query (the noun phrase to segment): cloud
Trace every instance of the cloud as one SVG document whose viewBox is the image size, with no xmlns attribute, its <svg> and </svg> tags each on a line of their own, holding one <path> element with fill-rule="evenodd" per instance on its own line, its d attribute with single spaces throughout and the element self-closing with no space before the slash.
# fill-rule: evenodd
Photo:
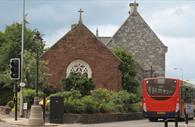
<svg viewBox="0 0 195 127">
<path fill-rule="evenodd" d="M 81 0 L 42 0 L 28 1 L 26 0 L 26 13 L 28 13 L 28 19 L 30 23 L 29 25 L 32 29 L 37 28 L 39 29 L 41 33 L 45 34 L 44 38 L 47 42 L 46 45 L 50 47 L 65 34 L 70 30 L 71 24 L 78 22 L 79 14 L 77 11 L 81 8 L 85 11 L 83 15 L 83 21 L 86 26 L 95 34 L 96 28 L 99 28 L 99 36 L 112 36 L 128 16 L 129 9 L 128 5 L 131 0 Z M 176 0 L 167 1 L 159 0 L 152 0 L 148 1 L 142 0 L 138 0 L 139 4 L 138 10 L 143 17 L 150 26 L 161 39 L 163 43 L 168 46 L 167 61 L 167 75 L 172 76 L 181 76 L 181 71 L 177 70 L 172 70 L 173 67 L 183 68 L 184 78 L 194 80 L 195 82 L 195 77 L 192 76 L 195 74 L 192 70 L 195 59 L 192 55 L 195 48 L 195 36 L 194 38 L 195 30 L 195 6 L 194 8 L 195 3 L 192 1 L 187 2 L 183 0 L 176 1 Z M 0 30 L 3 30 L 5 28 L 5 24 L 9 24 L 15 21 L 21 22 L 22 10 L 22 1 L 4 1 L 0 1 L 0 20 L 1 18 Z"/>
<path fill-rule="evenodd" d="M 96 34 L 96 30 L 98 27 L 99 35 L 100 36 L 112 37 L 113 35 L 117 30 L 120 26 L 116 25 L 109 24 L 107 25 L 101 25 L 93 26 L 89 27 L 94 34 Z"/>
<path fill-rule="evenodd" d="M 55 44 L 58 40 L 64 36 L 70 29 L 64 28 L 57 30 L 51 34 L 48 34 L 43 37 L 43 38 L 46 42 L 46 47 L 50 47 Z"/>
<path fill-rule="evenodd" d="M 47 34 L 43 37 L 46 42 L 46 46 L 49 47 L 50 47 L 54 44 L 62 37 L 70 30 L 70 26 L 69 28 L 65 28 L 64 26 L 64 28 L 56 30 L 57 31 L 53 31 L 53 33 L 49 34 Z M 91 31 L 95 34 L 94 35 L 96 34 L 96 30 L 98 27 L 99 32 L 99 36 L 106 36 L 111 37 L 116 31 L 119 27 L 120 26 L 114 26 L 116 25 L 107 24 L 109 25 L 104 25 L 92 26 L 88 27 L 90 30 Z"/>
<path fill-rule="evenodd" d="M 195 37 L 193 38 L 181 38 L 170 37 L 161 35 L 159 36 L 164 44 L 168 46 L 168 51 L 166 57 L 166 70 L 167 76 L 182 78 L 182 72 L 183 74 L 183 78 L 187 80 L 190 80 L 195 81 L 195 76 L 194 78 L 195 72 L 195 71 L 192 71 L 192 68 L 194 68 L 195 59 L 194 55 L 195 43 Z M 179 68 L 176 70 L 172 69 L 174 68 Z"/>
<path fill-rule="evenodd" d="M 148 16 L 146 17 L 145 17 L 150 25 L 156 32 L 161 34 L 165 36 L 182 38 L 187 37 L 193 37 L 195 32 L 195 29 L 191 29 L 194 28 L 195 28 L 195 9 L 192 5 L 188 4 L 181 4 L 183 5 L 170 7 L 169 6 L 163 9 L 159 10 L 149 14 L 145 14 Z"/>
</svg>

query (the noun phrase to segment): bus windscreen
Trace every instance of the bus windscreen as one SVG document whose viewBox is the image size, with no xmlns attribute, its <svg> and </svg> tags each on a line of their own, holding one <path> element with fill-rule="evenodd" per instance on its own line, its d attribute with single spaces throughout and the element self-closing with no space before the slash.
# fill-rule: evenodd
<svg viewBox="0 0 195 127">
<path fill-rule="evenodd" d="M 150 96 L 172 96 L 174 93 L 176 89 L 176 81 L 171 79 L 156 79 L 154 80 L 147 80 L 146 82 L 147 86 L 145 87 L 147 87 L 147 91 Z"/>
</svg>

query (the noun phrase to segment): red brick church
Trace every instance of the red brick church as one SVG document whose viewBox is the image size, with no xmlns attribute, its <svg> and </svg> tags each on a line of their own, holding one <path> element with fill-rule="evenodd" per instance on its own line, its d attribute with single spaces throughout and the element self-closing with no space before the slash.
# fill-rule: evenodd
<svg viewBox="0 0 195 127">
<path fill-rule="evenodd" d="M 165 63 L 167 48 L 152 30 L 149 26 L 144 20 L 141 16 L 138 11 L 138 6 L 139 4 L 135 2 L 130 4 L 130 8 L 131 10 L 127 19 L 116 32 L 112 37 L 102 37 L 98 36 L 98 31 L 96 37 L 82 22 L 82 10 L 80 10 L 80 18 L 78 23 L 72 26 L 71 30 L 52 46 L 47 52 L 43 54 L 42 59 L 48 61 L 48 67 L 50 76 L 48 78 L 48 83 L 56 89 L 62 90 L 63 87 L 61 83 L 62 80 L 68 77 L 69 73 L 74 71 L 83 73 L 87 73 L 89 78 L 92 78 L 97 88 L 102 87 L 107 88 L 113 90 L 117 90 L 121 89 L 122 79 L 122 75 L 119 66 L 121 62 L 111 51 L 113 48 L 122 46 L 126 51 L 131 53 L 135 63 L 135 68 L 137 73 L 136 77 L 141 84 L 142 78 L 157 76 L 165 76 Z"/>
<path fill-rule="evenodd" d="M 121 72 L 119 69 L 120 61 L 103 43 L 99 41 L 97 37 L 82 23 L 82 19 L 81 15 L 82 11 L 80 9 L 80 19 L 78 24 L 73 25 L 70 31 L 66 34 L 51 47 L 48 51 L 43 54 L 42 58 L 48 62 L 48 68 L 50 76 L 48 78 L 48 84 L 58 90 L 62 90 L 63 86 L 61 82 L 63 79 L 67 78 L 71 71 L 77 71 L 83 73 L 87 73 L 89 78 L 92 78 L 97 88 L 102 87 L 107 88 L 113 90 L 117 90 L 121 89 L 122 77 Z"/>
</svg>

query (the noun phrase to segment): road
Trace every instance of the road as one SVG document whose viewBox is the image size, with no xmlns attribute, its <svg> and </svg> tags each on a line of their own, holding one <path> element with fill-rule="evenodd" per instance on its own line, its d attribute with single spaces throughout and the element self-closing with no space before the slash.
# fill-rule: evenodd
<svg viewBox="0 0 195 127">
<path fill-rule="evenodd" d="M 118 122 L 107 123 L 97 124 L 75 124 L 63 125 L 58 126 L 60 127 L 164 127 L 164 122 L 150 122 L 147 120 L 134 120 L 136 121 L 132 121 Z M 189 121 L 188 127 L 195 127 L 195 120 L 191 121 L 193 120 Z M 179 127 L 186 127 L 184 122 L 180 122 L 179 125 Z M 168 127 L 175 127 L 175 126 L 174 122 L 170 122 L 168 125 L 170 126 Z"/>
<path fill-rule="evenodd" d="M 134 120 L 136 121 L 132 121 L 116 122 L 109 123 L 93 124 L 65 124 L 54 126 L 47 126 L 50 127 L 164 127 L 164 122 L 160 121 L 162 122 L 150 122 L 147 120 Z M 25 127 L 23 126 L 15 125 L 2 122 L 0 122 L 0 127 Z M 195 127 L 195 120 L 190 120 L 192 121 L 189 121 L 188 127 Z M 186 127 L 184 122 L 179 122 L 179 127 Z M 167 127 L 175 127 L 174 122 L 169 122 L 169 126 Z"/>
</svg>

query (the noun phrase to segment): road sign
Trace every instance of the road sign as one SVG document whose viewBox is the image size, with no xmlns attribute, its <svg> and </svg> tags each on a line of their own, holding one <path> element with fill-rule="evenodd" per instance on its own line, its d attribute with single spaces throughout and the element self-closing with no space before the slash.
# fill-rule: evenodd
<svg viewBox="0 0 195 127">
<path fill-rule="evenodd" d="M 19 85 L 21 86 L 19 87 L 25 87 L 27 85 L 23 82 L 22 81 Z"/>
</svg>

